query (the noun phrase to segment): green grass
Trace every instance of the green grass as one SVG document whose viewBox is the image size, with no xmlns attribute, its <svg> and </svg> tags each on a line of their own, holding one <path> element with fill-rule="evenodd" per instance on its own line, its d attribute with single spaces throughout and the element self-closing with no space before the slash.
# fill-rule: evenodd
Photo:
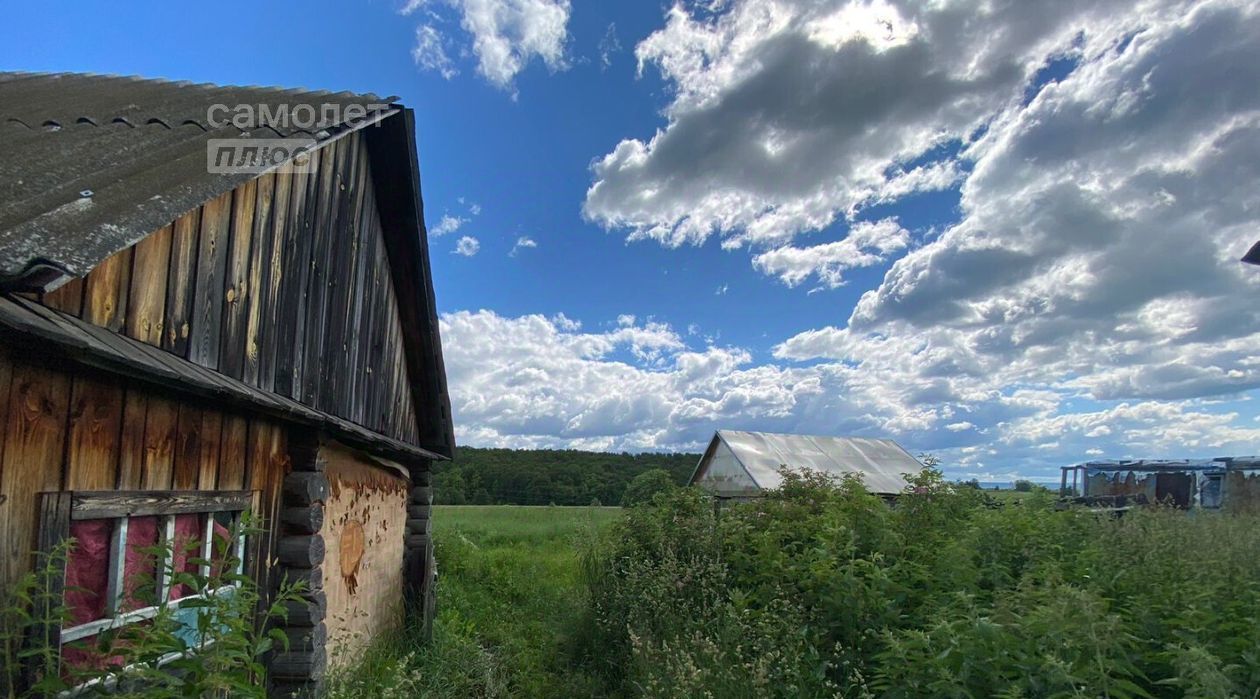
<svg viewBox="0 0 1260 699">
<path fill-rule="evenodd" d="M 386 696 L 465 697 L 576 697 L 601 695 L 598 685 L 577 666 L 571 634 L 587 606 L 580 578 L 579 553 L 583 541 L 623 515 L 617 507 L 436 506 L 433 517 L 433 532 L 438 562 L 438 610 L 432 644 L 422 645 L 418 630 L 411 627 L 373 647 L 356 669 L 332 678 L 331 697 Z"/>
</svg>

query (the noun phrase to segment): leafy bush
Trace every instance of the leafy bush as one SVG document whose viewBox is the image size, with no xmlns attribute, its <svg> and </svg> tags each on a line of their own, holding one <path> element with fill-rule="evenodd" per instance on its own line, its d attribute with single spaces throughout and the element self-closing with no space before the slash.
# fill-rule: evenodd
<svg viewBox="0 0 1260 699">
<path fill-rule="evenodd" d="M 633 479 L 626 488 L 621 501 L 622 506 L 627 507 L 643 504 L 650 503 L 656 495 L 670 491 L 677 487 L 669 473 L 663 469 L 651 469 L 640 474 Z"/>
<path fill-rule="evenodd" d="M 1039 488 L 1018 503 L 999 507 L 975 489 L 948 484 L 931 469 L 914 478 L 893 508 L 850 479 L 837 481 L 815 474 L 786 472 L 782 489 L 759 500 L 714 511 L 710 501 L 696 490 L 679 490 L 656 498 L 654 506 L 633 508 L 582 561 L 592 609 L 585 622 L 585 662 L 616 692 L 648 696 L 1037 697 L 1256 697 L 1260 682 L 1260 523 L 1253 517 L 1154 509 L 1115 518 L 1086 510 L 1056 511 L 1051 494 Z"/>
</svg>

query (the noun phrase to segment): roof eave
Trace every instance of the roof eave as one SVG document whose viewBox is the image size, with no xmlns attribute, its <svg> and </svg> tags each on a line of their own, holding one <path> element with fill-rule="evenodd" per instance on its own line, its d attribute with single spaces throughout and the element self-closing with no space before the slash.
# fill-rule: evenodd
<svg viewBox="0 0 1260 699">
<path fill-rule="evenodd" d="M 378 195 L 384 240 L 389 256 L 394 288 L 400 300 L 409 377 L 415 403 L 421 446 L 449 458 L 454 458 L 455 444 L 449 396 L 447 387 L 424 217 L 413 110 L 404 107 L 395 115 L 381 121 L 378 126 L 364 133 L 372 164 L 373 183 Z"/>
</svg>

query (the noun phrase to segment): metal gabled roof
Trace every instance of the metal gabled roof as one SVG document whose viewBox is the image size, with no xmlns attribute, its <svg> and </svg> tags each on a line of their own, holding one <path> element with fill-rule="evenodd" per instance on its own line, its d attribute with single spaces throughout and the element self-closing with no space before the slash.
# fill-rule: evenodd
<svg viewBox="0 0 1260 699">
<path fill-rule="evenodd" d="M 397 110 L 394 97 L 259 87 L 218 86 L 131 77 L 65 73 L 0 73 L 0 289 L 47 290 L 70 278 L 82 276 L 108 256 L 131 245 L 195 207 L 257 176 L 253 173 L 209 174 L 206 153 L 211 138 L 301 138 L 324 142 Z M 258 118 L 246 131 L 226 123 L 233 114 L 220 112 L 211 120 L 210 107 L 221 104 L 230 109 L 249 104 Z M 314 108 L 315 123 L 281 117 L 301 104 Z M 373 109 L 370 117 L 350 125 L 344 119 L 351 104 Z"/>
<path fill-rule="evenodd" d="M 858 437 L 844 437 L 719 430 L 693 476 L 692 483 L 703 477 L 706 459 L 711 458 L 715 445 L 721 442 L 727 446 L 757 485 L 764 490 L 776 489 L 782 482 L 780 468 L 807 469 L 838 476 L 858 474 L 869 491 L 882 494 L 899 494 L 906 486 L 905 476 L 921 472 L 923 465 L 893 440 Z"/>
</svg>

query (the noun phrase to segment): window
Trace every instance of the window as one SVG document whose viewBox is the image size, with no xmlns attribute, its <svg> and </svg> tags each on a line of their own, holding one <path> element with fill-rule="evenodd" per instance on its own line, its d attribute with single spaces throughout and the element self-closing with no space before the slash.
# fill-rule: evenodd
<svg viewBox="0 0 1260 699">
<path fill-rule="evenodd" d="M 76 540 L 66 556 L 62 585 L 65 606 L 64 621 L 49 637 L 59 648 L 63 668 L 91 670 L 120 665 L 118 657 L 109 657 L 95 648 L 101 635 L 153 619 L 163 610 L 170 610 L 177 624 L 176 634 L 190 647 L 197 647 L 197 610 L 185 602 L 208 595 L 233 595 L 239 585 L 223 578 L 225 572 L 243 573 L 246 543 L 240 518 L 252 504 L 252 491 L 81 491 L 45 494 L 41 522 L 41 550 L 48 551 L 69 538 Z M 199 590 L 180 579 L 185 572 L 199 579 L 222 582 Z M 230 561 L 235 570 L 225 570 Z"/>
</svg>

